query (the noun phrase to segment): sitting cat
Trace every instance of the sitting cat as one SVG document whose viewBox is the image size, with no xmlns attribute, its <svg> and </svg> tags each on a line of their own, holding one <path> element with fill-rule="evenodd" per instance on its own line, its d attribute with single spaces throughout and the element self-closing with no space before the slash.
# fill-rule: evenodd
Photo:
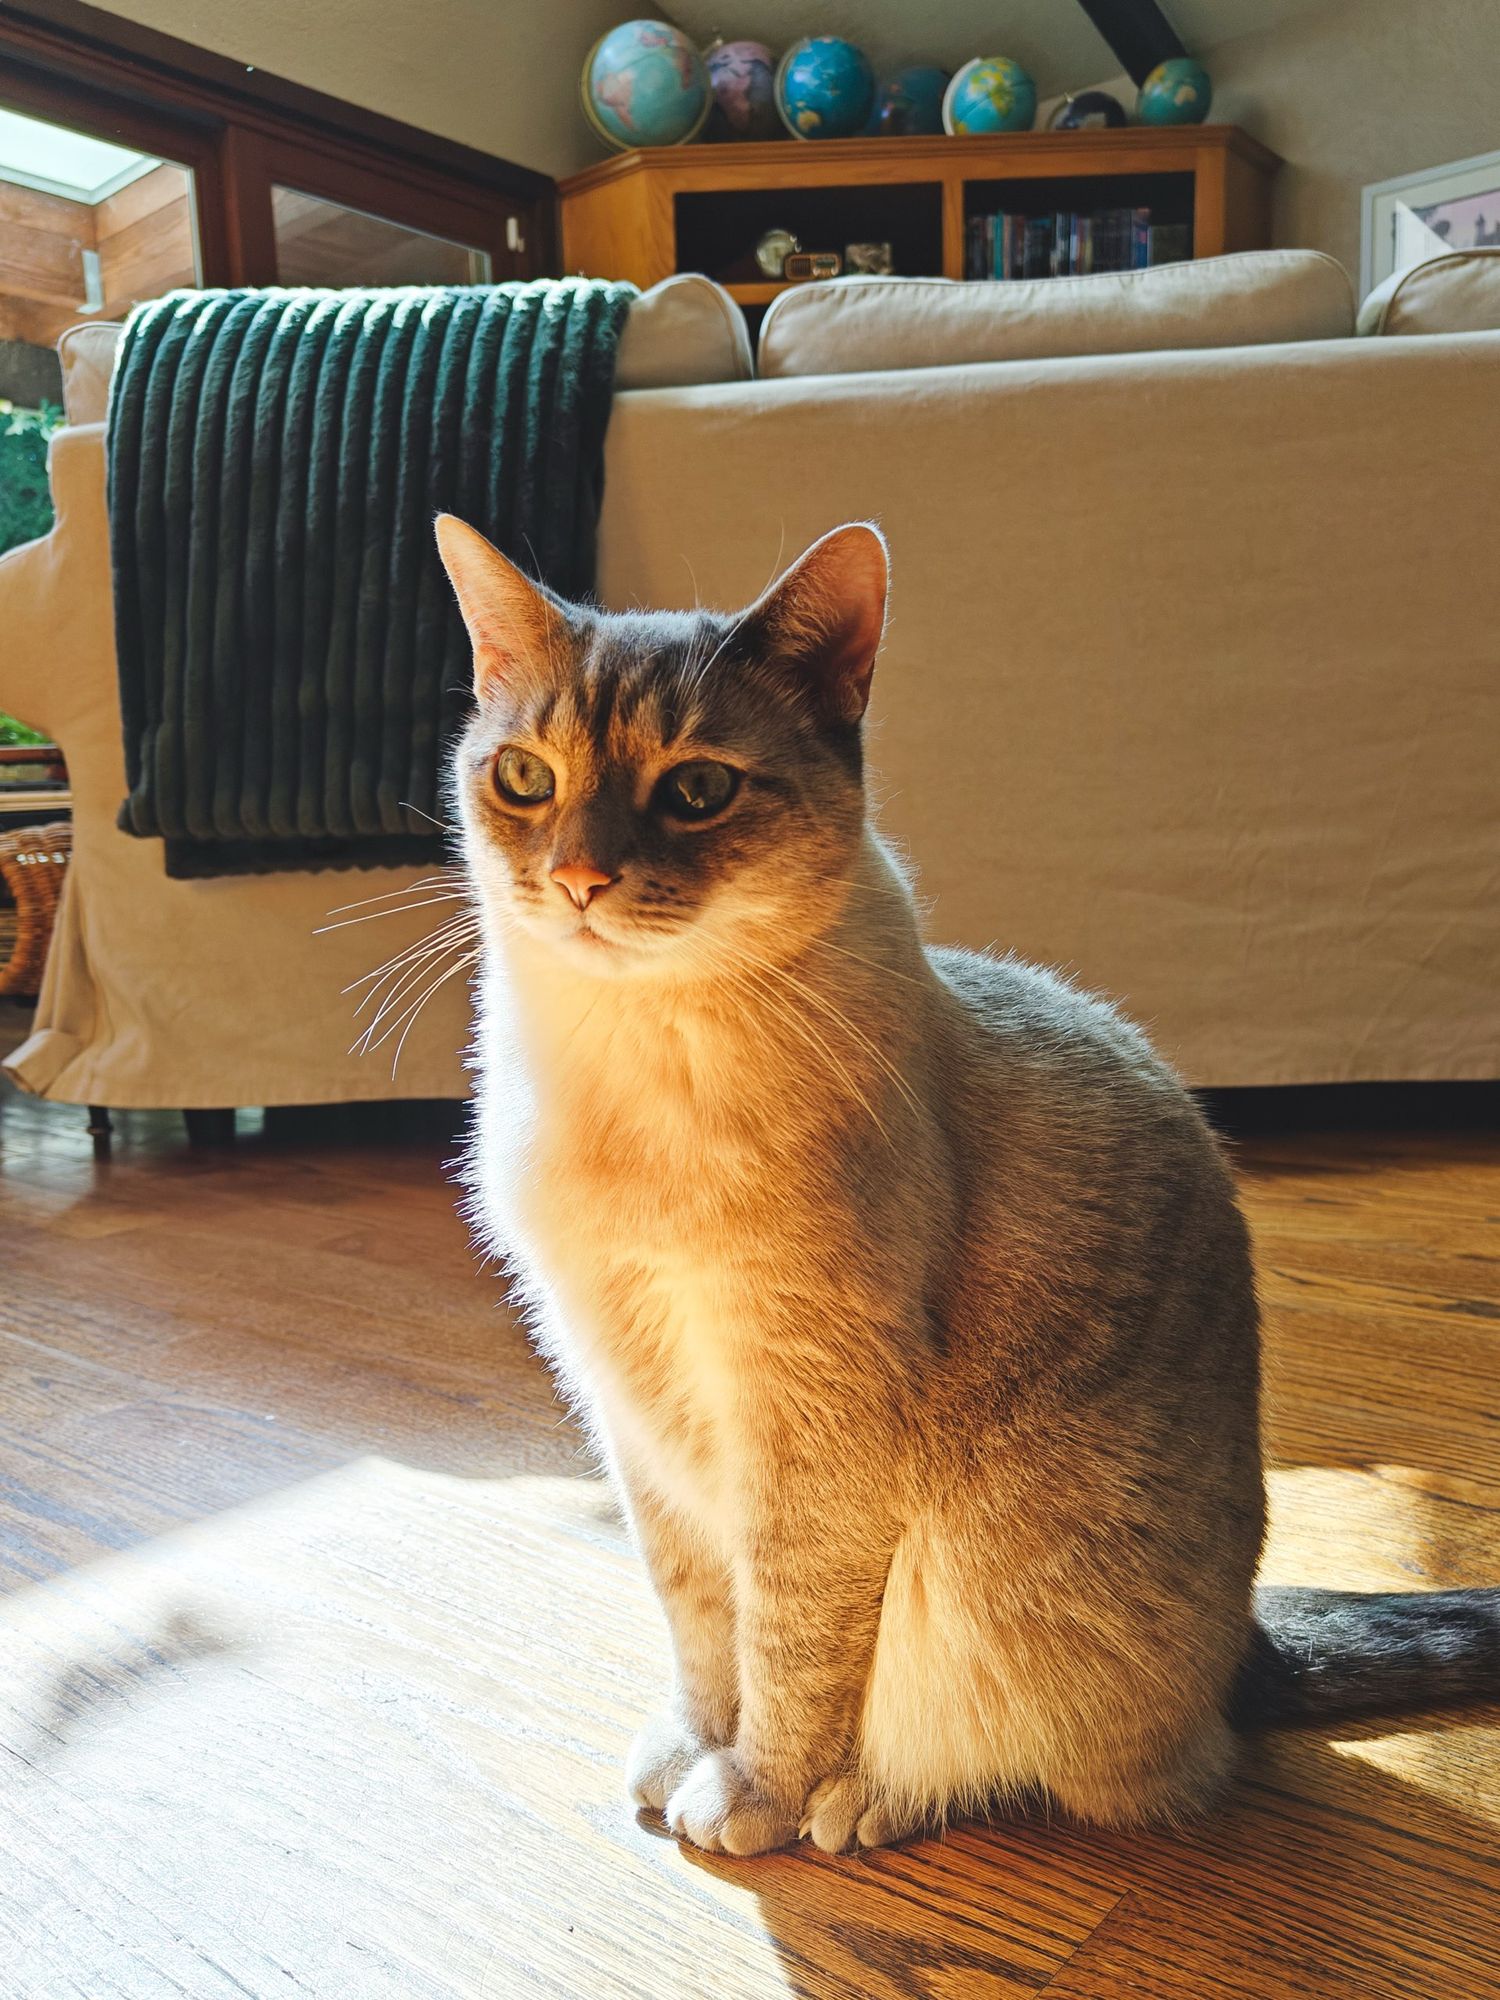
<svg viewBox="0 0 1500 2000">
<path fill-rule="evenodd" d="M 668 1619 L 676 1668 L 669 1703 L 632 1749 L 630 1791 L 698 1846 L 748 1855 L 807 1835 L 823 1850 L 883 1843 L 1006 1795 L 1043 1794 L 1082 1820 L 1118 1825 L 1179 1818 L 1212 1803 L 1234 1762 L 1236 1720 L 1495 1688 L 1500 1591 L 1378 1598 L 1251 1590 L 1263 1534 L 1256 1301 L 1247 1238 L 1224 1157 L 1192 1100 L 1140 1034 L 1107 1006 L 1022 963 L 924 946 L 906 877 L 867 819 L 860 732 L 886 612 L 886 546 L 869 525 L 826 535 L 745 613 L 607 614 L 557 601 L 450 516 L 438 540 L 474 645 L 477 711 L 456 755 L 455 786 L 483 940 L 477 1124 L 469 1166 L 480 1236 L 508 1262 L 538 1340 L 619 1486 Z"/>
</svg>

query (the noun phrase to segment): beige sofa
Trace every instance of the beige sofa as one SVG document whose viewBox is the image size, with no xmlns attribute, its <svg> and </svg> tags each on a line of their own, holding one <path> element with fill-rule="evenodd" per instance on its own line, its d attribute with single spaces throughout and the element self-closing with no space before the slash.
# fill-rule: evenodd
<svg viewBox="0 0 1500 2000">
<path fill-rule="evenodd" d="M 1023 952 L 1119 999 L 1194 1083 L 1216 1085 L 1500 1075 L 1500 827 L 1500 576 L 1492 541 L 1500 456 L 1500 330 L 1355 338 L 1347 281 L 1275 255 L 1129 280 L 952 289 L 961 329 L 946 326 L 941 292 L 788 299 L 762 337 L 770 378 L 752 381 L 719 302 L 716 360 L 685 336 L 628 378 L 680 385 L 621 388 L 610 423 L 599 584 L 605 603 L 741 604 L 810 539 L 846 517 L 878 516 L 892 543 L 895 585 L 869 740 L 881 821 L 917 863 L 933 938 Z M 169 881 L 158 848 L 115 830 L 124 781 L 112 658 L 103 482 L 107 334 L 65 338 L 70 424 L 53 442 L 56 530 L 0 562 L 0 703 L 54 730 L 66 749 L 77 795 L 75 856 L 34 1033 L 8 1065 L 23 1087 L 70 1102 L 123 1106 L 258 1104 L 461 1093 L 468 995 L 452 980 L 409 1038 L 393 1081 L 388 1056 L 354 1057 L 351 982 L 449 912 L 446 903 L 319 936 L 332 906 L 404 886 L 414 872 Z"/>
</svg>

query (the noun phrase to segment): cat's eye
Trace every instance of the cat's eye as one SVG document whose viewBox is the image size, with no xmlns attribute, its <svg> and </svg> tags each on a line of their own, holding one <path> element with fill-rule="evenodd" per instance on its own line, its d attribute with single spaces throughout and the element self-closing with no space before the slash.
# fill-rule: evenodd
<svg viewBox="0 0 1500 2000">
<path fill-rule="evenodd" d="M 540 804 L 551 798 L 555 789 L 555 779 L 551 769 L 543 760 L 531 753 L 515 747 L 507 747 L 500 752 L 494 767 L 494 782 L 503 799 L 515 804 L 528 805 Z"/>
<path fill-rule="evenodd" d="M 713 760 L 694 760 L 677 766 L 667 772 L 657 784 L 655 799 L 658 808 L 670 816 L 685 821 L 706 819 L 723 810 L 730 802 L 738 788 L 740 773 L 732 767 Z"/>
</svg>

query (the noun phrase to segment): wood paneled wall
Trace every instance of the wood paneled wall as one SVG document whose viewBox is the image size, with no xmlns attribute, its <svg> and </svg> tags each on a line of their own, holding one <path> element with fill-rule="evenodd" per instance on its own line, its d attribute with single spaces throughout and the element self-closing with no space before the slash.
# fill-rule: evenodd
<svg viewBox="0 0 1500 2000">
<path fill-rule="evenodd" d="M 94 206 L 0 181 L 0 337 L 51 346 L 65 328 L 86 318 L 119 318 L 137 301 L 196 280 L 196 264 L 190 177 L 182 168 L 165 162 Z M 83 251 L 99 252 L 105 303 L 93 311 L 87 310 Z"/>
</svg>

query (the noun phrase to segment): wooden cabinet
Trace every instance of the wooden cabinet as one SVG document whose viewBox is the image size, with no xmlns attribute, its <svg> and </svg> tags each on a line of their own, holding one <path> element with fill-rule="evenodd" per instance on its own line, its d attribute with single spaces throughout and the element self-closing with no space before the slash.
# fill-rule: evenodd
<svg viewBox="0 0 1500 2000">
<path fill-rule="evenodd" d="M 1280 161 L 1237 127 L 1209 125 L 1163 129 L 1131 128 L 1073 133 L 1036 132 L 987 138 L 923 137 L 694 145 L 624 153 L 559 183 L 562 269 L 650 285 L 679 270 L 702 270 L 726 283 L 743 305 L 763 305 L 782 288 L 755 270 L 753 245 L 768 228 L 788 228 L 807 249 L 843 249 L 848 242 L 889 241 L 898 274 L 964 277 L 966 226 L 970 216 L 1005 210 L 1148 208 L 1189 225 L 1194 257 L 1265 246 L 1270 239 L 1270 181 Z"/>
</svg>

